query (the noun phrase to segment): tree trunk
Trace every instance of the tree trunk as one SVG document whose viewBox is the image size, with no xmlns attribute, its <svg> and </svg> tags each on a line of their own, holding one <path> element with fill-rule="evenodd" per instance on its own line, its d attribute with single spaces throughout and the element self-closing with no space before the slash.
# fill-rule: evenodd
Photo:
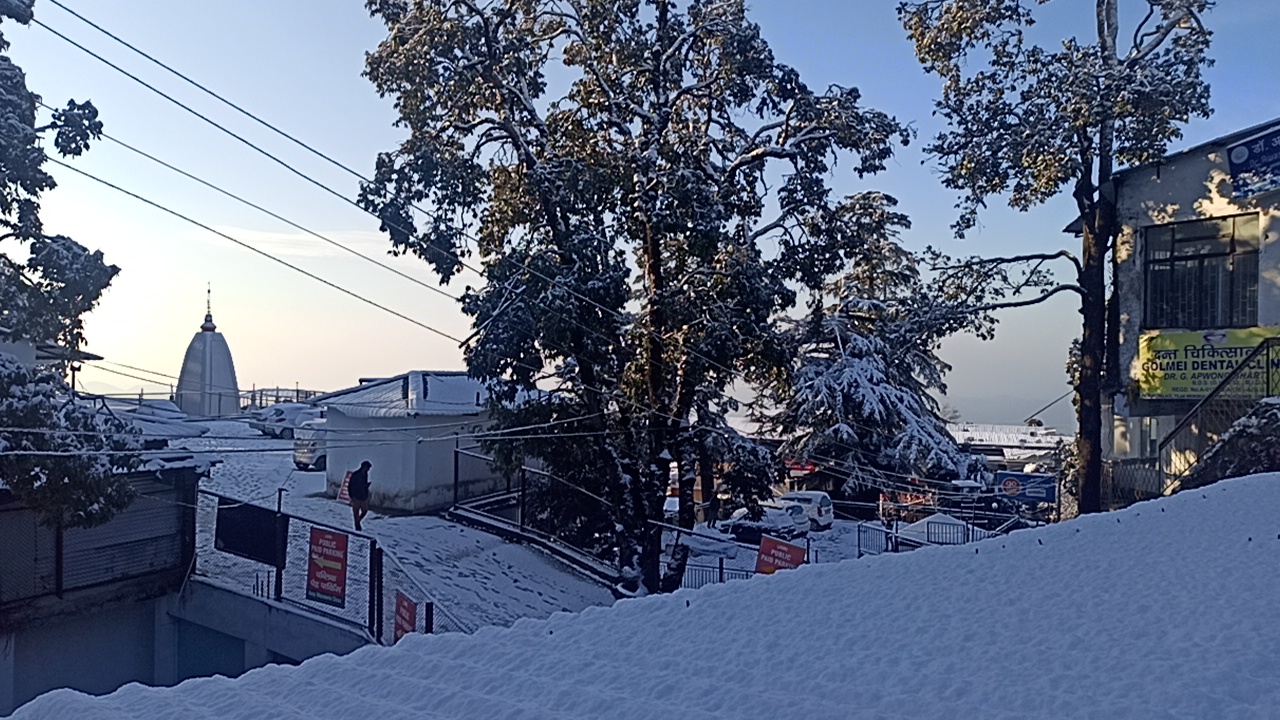
<svg viewBox="0 0 1280 720">
<path fill-rule="evenodd" d="M 712 516 L 712 512 L 718 510 L 718 501 L 712 502 L 716 492 L 714 470 L 710 451 L 705 442 L 705 438 L 700 438 L 698 467 L 699 471 L 702 500 L 706 508 L 704 515 L 705 522 L 709 523 L 719 519 Z"/>
<path fill-rule="evenodd" d="M 1106 248 L 1104 239 L 1110 231 L 1112 213 L 1107 199 L 1098 202 L 1095 223 L 1086 222 L 1083 239 L 1083 270 L 1080 281 L 1083 292 L 1081 312 L 1083 318 L 1077 391 L 1079 399 L 1079 429 L 1078 448 L 1080 467 L 1079 509 L 1082 514 L 1100 512 L 1102 508 L 1101 478 L 1102 458 L 1102 368 L 1106 351 L 1107 311 L 1105 272 Z"/>
<path fill-rule="evenodd" d="M 658 492 L 655 498 L 636 498 L 647 514 L 642 523 L 649 518 L 646 510 L 656 503 L 660 514 L 661 500 L 669 481 L 670 456 L 667 451 L 669 427 L 664 409 L 667 397 L 666 374 L 664 369 L 666 324 L 665 301 L 665 281 L 661 238 L 653 226 L 654 190 L 645 183 L 636 189 L 639 193 L 638 221 L 643 223 L 645 234 L 643 254 L 648 294 L 645 370 L 647 387 L 649 448 L 648 467 L 643 469 L 649 481 L 641 484 Z M 669 10 L 667 0 L 659 0 L 657 8 L 656 41 L 653 54 L 654 94 L 655 104 L 662 104 L 666 86 L 662 59 L 666 43 Z M 661 531 L 645 534 L 647 541 L 640 560 L 646 588 L 653 593 L 660 590 L 658 573 Z M 660 125 L 650 128 L 652 135 L 649 141 L 655 147 L 660 146 L 662 129 Z"/>
<path fill-rule="evenodd" d="M 678 464 L 678 470 L 680 474 L 678 483 L 679 501 L 679 510 L 678 525 L 691 530 L 695 524 L 694 488 L 697 480 L 696 471 L 696 464 L 689 449 L 682 448 L 681 458 Z"/>
</svg>

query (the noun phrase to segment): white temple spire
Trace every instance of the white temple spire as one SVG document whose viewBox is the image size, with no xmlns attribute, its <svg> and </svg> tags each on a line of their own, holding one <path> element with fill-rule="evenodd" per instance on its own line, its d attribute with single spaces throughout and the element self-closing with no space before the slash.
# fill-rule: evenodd
<svg viewBox="0 0 1280 720">
<path fill-rule="evenodd" d="M 184 357 L 175 399 L 182 410 L 190 415 L 204 417 L 214 417 L 235 415 L 240 413 L 239 393 L 233 361 L 226 340 L 213 323 L 211 308 L 211 286 L 206 293 L 206 315 L 198 333 L 192 338 Z"/>
</svg>

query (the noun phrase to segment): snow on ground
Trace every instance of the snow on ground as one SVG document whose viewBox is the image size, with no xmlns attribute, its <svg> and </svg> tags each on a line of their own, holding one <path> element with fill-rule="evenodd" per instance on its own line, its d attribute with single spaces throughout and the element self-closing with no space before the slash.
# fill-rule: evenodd
<svg viewBox="0 0 1280 720">
<path fill-rule="evenodd" d="M 61 689 L 18 709 L 16 720 L 197 718 L 294 720 L 364 718 L 856 718 L 1107 718 L 1276 718 L 1280 710 L 1280 473 L 1236 480 L 1107 514 L 964 545 L 825 564 L 659 596 L 462 635 L 409 635 L 394 647 L 367 647 L 344 657 L 320 656 L 297 667 L 271 666 L 234 678 L 193 679 L 171 689 L 131 685 L 100 699 Z"/>
<path fill-rule="evenodd" d="M 521 617 L 544 618 L 557 611 L 578 611 L 587 607 L 613 603 L 609 590 L 576 574 L 557 561 L 532 548 L 507 542 L 487 533 L 431 516 L 390 517 L 372 514 L 364 521 L 364 532 L 375 536 L 386 551 L 392 553 L 444 610 L 472 629 L 490 625 L 509 625 Z M 286 512 L 343 528 L 353 527 L 349 506 L 324 496 L 324 472 L 298 472 L 292 463 L 292 441 L 266 438 L 240 422 L 212 421 L 210 435 L 175 443 L 191 449 L 206 451 L 222 460 L 200 486 L 217 493 L 274 509 L 278 487 L 286 489 L 282 506 Z M 205 558 L 212 551 L 211 522 L 205 519 L 199 544 Z M 242 572 L 222 580 L 238 580 L 251 590 L 255 578 Z M 248 562 L 226 557 L 227 572 Z M 216 561 L 201 566 L 220 567 Z"/>
</svg>

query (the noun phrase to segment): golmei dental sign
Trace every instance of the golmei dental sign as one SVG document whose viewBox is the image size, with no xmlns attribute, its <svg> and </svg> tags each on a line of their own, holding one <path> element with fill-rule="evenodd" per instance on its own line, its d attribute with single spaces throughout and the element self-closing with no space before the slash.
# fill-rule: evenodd
<svg viewBox="0 0 1280 720">
<path fill-rule="evenodd" d="M 1201 399 L 1215 388 L 1265 339 L 1280 334 L 1280 328 L 1259 327 L 1239 329 L 1220 329 L 1190 332 L 1149 331 L 1140 335 L 1136 374 L 1141 396 L 1148 399 Z M 1264 384 L 1270 368 L 1260 367 L 1245 369 L 1244 381 L 1254 380 Z"/>
</svg>

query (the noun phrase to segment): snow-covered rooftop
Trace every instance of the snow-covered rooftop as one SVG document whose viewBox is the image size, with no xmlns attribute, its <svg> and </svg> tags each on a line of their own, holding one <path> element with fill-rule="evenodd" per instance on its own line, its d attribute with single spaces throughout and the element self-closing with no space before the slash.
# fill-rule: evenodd
<svg viewBox="0 0 1280 720">
<path fill-rule="evenodd" d="M 133 685 L 101 698 L 60 689 L 17 710 L 16 720 L 67 718 L 86 720 L 197 718 L 296 720 L 362 718 L 936 718 L 1268 718 L 1280 707 L 1280 610 L 1280 474 L 1231 481 L 1106 514 L 975 543 L 821 565 L 613 605 L 466 635 L 408 636 L 393 648 L 369 647 L 343 657 L 323 656 L 298 665 L 261 668 L 236 679 L 200 678 L 166 690 Z"/>
<path fill-rule="evenodd" d="M 399 417 L 465 415 L 477 415 L 485 411 L 484 402 L 486 394 L 483 384 L 469 377 L 465 371 L 413 371 L 395 377 L 369 381 L 358 386 L 312 398 L 312 402 L 351 417 Z"/>
<path fill-rule="evenodd" d="M 1016 425 L 960 423 L 947 424 L 946 429 L 958 443 L 1008 448 L 1033 448 L 1050 449 L 1071 438 L 1060 434 L 1052 428 Z"/>
</svg>

